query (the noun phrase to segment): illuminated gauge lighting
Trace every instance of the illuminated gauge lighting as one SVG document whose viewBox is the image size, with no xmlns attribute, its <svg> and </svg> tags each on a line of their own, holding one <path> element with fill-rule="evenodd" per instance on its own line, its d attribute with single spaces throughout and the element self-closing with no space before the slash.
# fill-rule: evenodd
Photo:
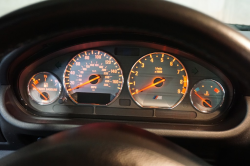
<svg viewBox="0 0 250 166">
<path fill-rule="evenodd" d="M 52 103 L 58 99 L 61 92 L 61 85 L 57 78 L 55 76 L 48 72 L 41 72 L 36 74 L 29 80 L 28 87 L 28 93 L 31 99 L 33 100 L 40 105 L 47 105 Z"/>
<path fill-rule="evenodd" d="M 107 105 L 114 101 L 119 95 L 121 91 L 123 84 L 123 74 L 121 69 L 117 61 L 110 55 L 102 51 L 96 50 L 88 50 L 78 54 L 70 60 L 65 70 L 64 75 L 64 86 L 68 94 L 72 101 L 78 104 L 104 105 Z"/>
<path fill-rule="evenodd" d="M 128 85 L 129 91 L 132 97 L 137 104 L 142 107 L 147 108 L 159 108 L 170 109 L 176 107 L 184 98 L 187 92 L 188 84 L 188 78 L 186 70 L 182 63 L 175 57 L 169 54 L 162 52 L 157 52 L 148 54 L 139 59 L 133 66 L 130 72 L 128 80 Z"/>
<path fill-rule="evenodd" d="M 225 92 L 221 84 L 218 82 L 214 80 L 210 79 L 205 79 L 195 84 L 190 93 L 190 97 L 192 105 L 199 111 L 203 113 L 211 113 L 215 111 L 222 106 L 223 102 L 224 102 Z"/>
</svg>

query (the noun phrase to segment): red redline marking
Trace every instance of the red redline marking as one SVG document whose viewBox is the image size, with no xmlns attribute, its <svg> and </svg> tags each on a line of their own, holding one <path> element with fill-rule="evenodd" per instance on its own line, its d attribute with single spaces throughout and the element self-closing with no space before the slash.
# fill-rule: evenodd
<svg viewBox="0 0 250 166">
<path fill-rule="evenodd" d="M 216 88 L 213 90 L 217 93 L 221 92 L 220 91 L 220 90 Z"/>
</svg>

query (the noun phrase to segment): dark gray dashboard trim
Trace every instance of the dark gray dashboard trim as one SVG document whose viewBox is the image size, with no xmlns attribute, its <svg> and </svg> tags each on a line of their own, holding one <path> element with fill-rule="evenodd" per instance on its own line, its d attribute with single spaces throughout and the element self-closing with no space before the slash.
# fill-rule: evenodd
<svg viewBox="0 0 250 166">
<path fill-rule="evenodd" d="M 250 96 L 245 96 L 245 98 L 247 106 L 247 112 L 245 117 L 243 121 L 237 126 L 229 130 L 221 131 L 194 131 L 178 130 L 174 130 L 168 131 L 160 129 L 145 129 L 147 130 L 154 133 L 158 135 L 165 136 L 182 137 L 197 138 L 216 139 L 228 139 L 233 138 L 240 135 L 250 132 L 249 126 L 250 124 Z"/>
<path fill-rule="evenodd" d="M 174 137 L 196 138 L 205 139 L 213 139 L 217 140 L 224 139 L 233 139 L 239 137 L 242 139 L 246 138 L 241 136 L 244 135 L 248 135 L 250 131 L 248 127 L 249 127 L 250 121 L 250 96 L 245 97 L 245 98 L 247 106 L 247 113 L 243 121 L 237 126 L 231 129 L 223 131 L 199 131 L 201 130 L 195 131 L 180 130 L 156 129 L 144 128 L 144 129 L 161 136 Z M 29 123 L 21 121 L 15 118 L 8 112 L 6 107 L 5 106 L 5 98 L 4 96 L 7 90 L 11 86 L 4 86 L 2 85 L 0 89 L 0 108 L 1 114 L 3 119 L 10 123 L 12 125 L 20 129 L 26 130 L 41 131 L 55 131 L 55 132 L 72 128 L 77 127 L 81 126 L 80 125 L 74 124 L 61 124 L 59 120 L 57 124 L 46 123 L 48 124 L 37 123 L 37 124 L 33 123 Z M 245 140 L 249 141 L 249 138 Z M 60 120 L 63 121 L 63 119 Z M 133 124 L 133 122 L 130 123 Z"/>
<path fill-rule="evenodd" d="M 69 129 L 74 127 L 78 127 L 80 125 L 73 125 L 67 124 L 69 125 L 56 124 L 42 124 L 36 123 L 38 124 L 33 123 L 29 123 L 19 120 L 14 117 L 8 112 L 6 107 L 5 104 L 5 97 L 6 90 L 10 88 L 10 86 L 6 85 L 1 85 L 0 90 L 0 111 L 2 118 L 3 118 L 12 125 L 18 128 L 26 130 L 42 130 L 53 131 L 57 131 Z M 30 116 L 29 114 L 28 116 Z M 46 127 L 44 126 L 46 125 Z M 2 121 L 1 122 L 2 124 Z"/>
</svg>

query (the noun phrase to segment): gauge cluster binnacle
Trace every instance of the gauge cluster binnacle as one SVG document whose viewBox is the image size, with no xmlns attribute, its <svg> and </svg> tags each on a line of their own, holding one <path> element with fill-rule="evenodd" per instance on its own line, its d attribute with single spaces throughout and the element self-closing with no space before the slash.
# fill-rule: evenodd
<svg viewBox="0 0 250 166">
<path fill-rule="evenodd" d="M 217 69 L 202 61 L 197 60 L 194 56 L 173 48 L 162 50 L 158 48 L 152 48 L 148 45 L 144 43 L 129 45 L 123 45 L 121 41 L 119 46 L 115 40 L 112 45 L 92 47 L 88 49 L 84 44 L 74 46 L 66 48 L 62 51 L 53 52 L 28 65 L 20 74 L 18 89 L 20 93 L 20 101 L 28 112 L 43 117 L 59 116 L 60 117 L 71 116 L 79 118 L 83 117 L 107 119 L 115 119 L 160 121 L 164 122 L 169 120 L 173 121 L 206 121 L 218 119 L 229 110 L 233 96 L 233 89 L 232 85 L 225 75 Z"/>
</svg>

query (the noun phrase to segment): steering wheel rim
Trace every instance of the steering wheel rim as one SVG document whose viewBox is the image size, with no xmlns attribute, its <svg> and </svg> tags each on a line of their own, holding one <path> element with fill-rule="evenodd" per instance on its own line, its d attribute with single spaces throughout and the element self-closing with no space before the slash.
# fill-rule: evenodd
<svg viewBox="0 0 250 166">
<path fill-rule="evenodd" d="M 78 165 L 89 165 L 93 166 L 106 165 L 114 166 L 137 165 L 154 165 L 158 166 L 165 165 L 201 165 L 205 166 L 210 164 L 208 164 L 194 155 L 182 148 L 167 140 L 141 129 L 122 124 L 110 123 L 96 123 L 92 124 L 61 132 L 32 144 L 9 155 L 0 160 L 0 165 L 24 165 L 28 166 L 33 165 L 44 165 L 49 166 L 60 165 L 65 166 L 72 165 L 72 163 L 76 163 Z"/>
<path fill-rule="evenodd" d="M 66 32 L 79 30 L 88 27 L 90 28 L 95 27 L 128 27 L 128 29 L 138 29 L 150 33 L 157 32 L 158 37 L 167 37 L 171 40 L 183 46 L 188 50 L 196 50 L 196 56 L 200 56 L 200 58 L 220 67 L 223 70 L 238 79 L 247 87 L 250 81 L 250 77 L 246 69 L 250 63 L 250 43 L 248 39 L 228 26 L 214 19 L 196 11 L 190 9 L 170 2 L 149 0 L 128 1 L 124 0 L 115 1 L 111 0 L 103 1 L 99 0 L 87 1 L 72 0 L 74 1 L 63 0 L 57 1 L 42 2 L 16 11 L 5 16 L 0 19 L 0 37 L 5 40 L 1 42 L 0 50 L 1 54 L 0 57 L 4 57 L 8 52 L 32 41 L 45 37 L 52 34 L 62 34 Z M 8 78 L 1 79 L 2 84 L 8 84 Z M 240 76 L 244 75 L 244 81 Z M 233 68 L 236 70 L 231 70 Z"/>
</svg>

